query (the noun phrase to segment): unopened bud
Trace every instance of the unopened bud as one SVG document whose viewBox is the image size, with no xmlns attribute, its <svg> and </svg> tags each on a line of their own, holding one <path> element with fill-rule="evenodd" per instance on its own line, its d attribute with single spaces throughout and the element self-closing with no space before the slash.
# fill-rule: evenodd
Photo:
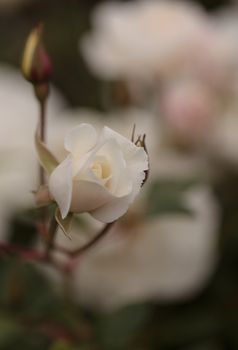
<svg viewBox="0 0 238 350">
<path fill-rule="evenodd" d="M 43 26 L 40 23 L 36 28 L 32 30 L 26 42 L 23 54 L 22 65 L 22 72 L 26 79 L 31 82 L 35 85 L 45 83 L 49 81 L 52 75 L 52 66 L 51 61 L 47 52 L 46 51 L 42 41 Z"/>
</svg>

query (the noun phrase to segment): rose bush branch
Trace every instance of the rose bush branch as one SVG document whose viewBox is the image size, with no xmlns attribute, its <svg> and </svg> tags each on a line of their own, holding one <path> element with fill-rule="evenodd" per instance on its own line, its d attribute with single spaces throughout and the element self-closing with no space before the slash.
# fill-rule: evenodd
<svg viewBox="0 0 238 350">
<path fill-rule="evenodd" d="M 45 142 L 46 138 L 46 108 L 47 100 L 49 92 L 49 84 L 47 83 L 43 83 L 41 84 L 37 84 L 34 86 L 35 92 L 35 94 L 39 103 L 39 127 L 38 125 L 39 131 L 39 137 L 42 142 Z M 39 166 L 39 171 L 40 185 L 43 185 L 45 182 L 44 170 L 42 166 Z"/>
<path fill-rule="evenodd" d="M 51 61 L 45 48 L 42 39 L 43 29 L 43 25 L 39 24 L 36 28 L 34 28 L 28 37 L 25 46 L 22 61 L 22 71 L 25 78 L 33 85 L 34 89 L 35 95 L 39 104 L 39 111 L 40 109 L 38 126 L 36 132 L 37 136 L 35 137 L 39 138 L 39 142 L 45 143 L 46 125 L 47 122 L 46 117 L 46 105 L 49 93 L 49 84 L 52 74 L 52 66 Z M 45 182 L 45 176 L 43 167 L 40 164 L 39 169 L 39 175 L 40 185 L 43 186 Z M 47 227 L 47 211 L 46 207 L 41 209 L 42 214 L 42 218 L 41 218 L 43 226 Z M 48 250 L 48 244 L 47 247 Z"/>
<path fill-rule="evenodd" d="M 21 257 L 25 259 L 23 260 L 35 261 L 47 262 L 46 256 L 44 253 L 37 251 L 33 249 L 27 249 L 19 245 L 13 244 L 6 242 L 1 242 L 0 245 L 0 253 L 2 254 L 6 253 L 7 254 L 16 254 Z"/>
<path fill-rule="evenodd" d="M 68 269 L 68 264 L 62 264 L 60 263 L 44 252 L 38 251 L 39 250 L 25 248 L 19 245 L 13 244 L 6 242 L 0 242 L 0 252 L 1 256 L 5 256 L 5 255 L 9 256 L 14 255 L 18 256 L 26 262 L 34 262 L 39 263 L 48 264 L 52 266 L 59 271 L 63 273 L 64 273 L 69 270 Z"/>
<path fill-rule="evenodd" d="M 99 233 L 94 236 L 91 240 L 83 245 L 83 246 L 71 251 L 72 250 L 65 249 L 64 247 L 57 245 L 54 246 L 54 248 L 60 252 L 65 254 L 72 258 L 79 257 L 79 256 L 95 246 L 101 239 L 103 239 L 110 230 L 112 227 L 116 222 L 117 221 L 110 223 L 109 223 L 104 226 L 99 232 Z"/>
<path fill-rule="evenodd" d="M 54 240 L 56 236 L 58 225 L 57 221 L 56 220 L 54 216 L 51 220 L 48 233 L 46 247 L 46 255 L 49 256 L 52 249 L 53 250 L 54 248 Z"/>
</svg>

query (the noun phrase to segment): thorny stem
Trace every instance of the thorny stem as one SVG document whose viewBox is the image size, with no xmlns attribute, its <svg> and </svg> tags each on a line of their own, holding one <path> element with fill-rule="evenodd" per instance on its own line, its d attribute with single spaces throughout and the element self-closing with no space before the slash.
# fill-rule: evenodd
<svg viewBox="0 0 238 350">
<path fill-rule="evenodd" d="M 87 243 L 81 247 L 73 251 L 69 251 L 62 247 L 54 246 L 53 242 L 55 235 L 57 226 L 57 222 L 54 220 L 52 220 L 50 228 L 51 234 L 51 238 L 47 247 L 48 249 L 44 252 L 40 252 L 36 250 L 32 249 L 25 248 L 19 245 L 9 243 L 5 242 L 0 242 L 0 254 L 16 254 L 22 258 L 26 261 L 46 263 L 50 264 L 54 267 L 60 271 L 64 273 L 69 271 L 69 266 L 67 263 L 66 265 L 60 264 L 51 257 L 50 253 L 51 249 L 56 249 L 61 252 L 67 255 L 72 259 L 79 256 L 95 246 L 95 244 L 105 236 L 113 225 L 114 225 L 116 221 L 105 225 L 101 231 L 91 240 Z"/>
<path fill-rule="evenodd" d="M 1 242 L 0 245 L 0 252 L 3 253 L 12 254 L 16 253 L 18 254 L 26 260 L 27 260 L 42 261 L 40 262 L 46 261 L 46 257 L 45 254 L 37 251 L 25 248 L 19 245 L 9 243 L 5 242 Z"/>
<path fill-rule="evenodd" d="M 45 139 L 46 129 L 45 131 L 46 125 L 46 98 L 41 99 L 38 95 L 39 93 L 36 86 L 35 88 L 36 96 L 38 100 L 40 112 L 39 113 L 39 134 L 40 140 L 44 143 L 45 143 Z M 43 207 L 41 210 L 41 219 L 42 225 L 47 231 L 47 209 Z M 39 178 L 40 186 L 44 185 L 45 181 L 45 175 L 43 167 L 39 164 Z"/>
<path fill-rule="evenodd" d="M 73 258 L 78 257 L 96 245 L 98 241 L 100 241 L 108 232 L 111 228 L 116 222 L 115 220 L 114 222 L 106 224 L 103 228 L 103 229 L 99 231 L 99 233 L 88 242 L 84 245 L 75 250 L 71 251 L 59 246 L 55 246 L 56 249 L 61 252 Z"/>
<path fill-rule="evenodd" d="M 45 143 L 45 133 L 46 115 L 46 102 L 45 100 L 43 101 L 39 101 L 40 111 L 40 124 L 39 122 L 40 128 L 39 133 L 41 141 Z M 39 173 L 40 185 L 43 185 L 45 181 L 44 170 L 42 166 L 40 164 L 39 166 Z"/>
<path fill-rule="evenodd" d="M 39 136 L 41 141 L 45 143 L 45 137 L 46 131 L 45 133 L 46 123 L 46 103 L 47 95 L 45 98 L 41 98 L 40 95 L 40 89 L 36 84 L 35 88 L 35 92 L 37 99 L 39 103 Z M 41 223 L 44 230 L 45 231 L 47 231 L 47 209 L 43 207 L 41 210 Z M 39 184 L 40 186 L 44 185 L 45 181 L 45 175 L 43 167 L 39 164 Z"/>
<path fill-rule="evenodd" d="M 16 254 L 23 259 L 25 260 L 23 261 L 37 262 L 49 264 L 58 270 L 64 273 L 67 269 L 67 267 L 53 259 L 44 252 L 41 252 L 34 249 L 29 249 L 16 244 L 12 244 L 7 242 L 0 242 L 0 254 L 7 254 L 11 255 L 12 254 Z"/>
<path fill-rule="evenodd" d="M 50 251 L 54 248 L 54 240 L 56 235 L 58 224 L 55 218 L 55 216 L 53 216 L 51 220 L 48 233 L 46 249 L 46 255 L 48 256 L 50 255 Z"/>
<path fill-rule="evenodd" d="M 42 142 L 45 143 L 46 135 L 46 104 L 49 91 L 49 87 L 47 83 L 42 85 L 35 85 L 35 94 L 39 103 L 39 107 L 40 111 L 39 116 L 39 137 Z M 50 252 L 53 247 L 53 243 L 58 225 L 54 217 L 52 219 L 48 227 L 47 223 L 48 219 L 48 213 L 47 208 L 43 207 L 41 210 L 41 219 L 42 231 L 46 232 L 45 239 L 46 245 L 45 254 L 47 259 L 51 258 L 50 257 Z M 45 183 L 45 173 L 43 167 L 39 164 L 39 178 L 40 186 L 43 186 Z"/>
<path fill-rule="evenodd" d="M 40 110 L 39 121 L 39 135 L 40 139 L 44 144 L 46 140 L 46 104 L 49 92 L 49 85 L 48 83 L 44 83 L 42 84 L 36 84 L 35 87 L 35 94 L 37 99 L 39 103 Z M 53 243 L 58 225 L 54 217 L 51 221 L 50 224 L 48 231 L 46 227 L 47 217 L 47 210 L 46 208 L 42 208 L 42 222 L 43 226 L 48 233 L 47 237 L 46 238 L 46 254 L 49 258 L 50 254 L 50 250 L 51 251 L 53 247 Z M 43 167 L 40 164 L 39 172 L 40 186 L 41 186 L 45 184 L 45 175 Z"/>
<path fill-rule="evenodd" d="M 35 84 L 34 87 L 35 95 L 39 104 L 40 109 L 39 118 L 39 134 L 40 140 L 44 143 L 45 143 L 46 125 L 46 104 L 49 93 L 49 84 L 47 83 L 44 83 L 40 84 Z M 40 185 L 43 185 L 45 181 L 44 176 L 44 171 L 42 167 L 40 165 Z"/>
</svg>

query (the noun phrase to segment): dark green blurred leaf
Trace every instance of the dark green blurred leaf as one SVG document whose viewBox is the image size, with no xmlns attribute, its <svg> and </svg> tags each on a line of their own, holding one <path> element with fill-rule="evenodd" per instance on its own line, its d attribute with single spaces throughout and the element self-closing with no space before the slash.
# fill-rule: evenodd
<svg viewBox="0 0 238 350">
<path fill-rule="evenodd" d="M 139 304 L 126 307 L 115 312 L 103 315 L 98 319 L 97 328 L 99 339 L 102 346 L 103 350 L 122 350 L 131 349 L 130 345 L 133 339 L 136 335 L 146 324 L 150 318 L 152 313 L 152 309 L 150 305 L 143 304 Z"/>
<path fill-rule="evenodd" d="M 35 220 L 37 216 L 37 211 L 35 210 L 29 210 L 29 211 L 17 213 L 12 219 L 10 223 L 10 227 L 8 235 L 8 240 L 12 243 L 17 244 L 28 247 L 32 246 L 35 242 L 38 237 L 37 231 L 35 223 Z"/>
<path fill-rule="evenodd" d="M 63 341 L 57 341 L 51 348 L 50 346 L 50 350 L 76 350 L 76 348 L 69 344 Z"/>
<path fill-rule="evenodd" d="M 15 341 L 20 338 L 23 334 L 23 330 L 21 326 L 12 320 L 6 317 L 4 318 L 0 318 L 0 349 L 3 349 L 9 346 Z"/>
<path fill-rule="evenodd" d="M 137 336 L 135 346 L 140 345 L 143 350 L 146 349 L 155 350 L 159 349 L 166 350 L 184 350 L 188 348 L 190 350 L 190 346 L 209 342 L 214 343 L 223 330 L 223 320 L 219 312 L 218 304 L 217 305 L 205 295 L 184 303 L 154 305 L 154 313 L 149 322 Z"/>
<path fill-rule="evenodd" d="M 148 208 L 149 215 L 154 216 L 161 215 L 167 213 L 180 213 L 186 215 L 193 215 L 192 211 L 187 207 L 185 202 L 184 197 L 185 192 L 200 182 L 196 179 L 192 179 L 187 181 L 179 180 L 159 179 L 152 184 L 149 190 L 148 197 Z"/>
</svg>

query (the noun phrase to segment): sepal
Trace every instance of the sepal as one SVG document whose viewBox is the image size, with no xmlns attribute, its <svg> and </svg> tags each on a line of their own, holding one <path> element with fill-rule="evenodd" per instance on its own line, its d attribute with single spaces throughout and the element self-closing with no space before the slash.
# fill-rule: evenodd
<svg viewBox="0 0 238 350">
<path fill-rule="evenodd" d="M 39 135 L 38 129 L 37 129 L 35 137 L 35 141 L 36 149 L 39 160 L 40 163 L 49 176 L 59 164 L 58 160 L 55 157 L 47 147 L 44 142 L 41 141 Z"/>
<path fill-rule="evenodd" d="M 70 239 L 72 239 L 71 238 L 69 233 L 71 224 L 73 217 L 73 213 L 69 212 L 65 219 L 62 218 L 59 208 L 57 207 L 56 211 L 55 212 L 55 218 L 59 226 L 67 237 Z"/>
</svg>

